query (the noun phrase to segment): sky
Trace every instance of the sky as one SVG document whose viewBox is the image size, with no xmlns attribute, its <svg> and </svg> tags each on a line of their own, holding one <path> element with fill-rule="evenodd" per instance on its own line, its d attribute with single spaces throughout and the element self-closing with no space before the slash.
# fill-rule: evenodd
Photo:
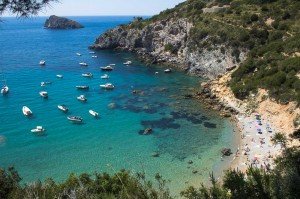
<svg viewBox="0 0 300 199">
<path fill-rule="evenodd" d="M 59 3 L 52 3 L 51 6 L 39 13 L 40 16 L 58 15 L 59 16 L 99 16 L 103 15 L 105 16 L 112 15 L 116 16 L 117 15 L 150 16 L 156 14 L 163 10 L 167 8 L 171 8 L 186 0 L 59 0 Z"/>
</svg>

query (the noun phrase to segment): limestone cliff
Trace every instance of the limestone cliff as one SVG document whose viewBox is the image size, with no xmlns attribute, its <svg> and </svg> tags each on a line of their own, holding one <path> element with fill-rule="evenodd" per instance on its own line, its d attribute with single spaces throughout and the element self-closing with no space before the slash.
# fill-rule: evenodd
<svg viewBox="0 0 300 199">
<path fill-rule="evenodd" d="M 222 44 L 212 45 L 210 49 L 202 48 L 195 48 L 194 39 L 190 37 L 190 32 L 193 27 L 193 23 L 183 17 L 179 19 L 171 19 L 155 21 L 148 24 L 142 28 L 137 28 L 133 27 L 134 22 L 128 25 L 119 26 L 106 32 L 97 38 L 94 44 L 90 48 L 99 50 L 108 49 L 117 49 L 135 52 L 143 58 L 151 63 L 162 63 L 178 67 L 187 71 L 188 73 L 213 79 L 224 73 L 236 64 L 236 58 L 232 54 L 233 49 Z M 245 53 L 241 52 L 238 60 L 245 60 Z M 202 40 L 206 40 L 209 36 L 208 36 Z"/>
</svg>

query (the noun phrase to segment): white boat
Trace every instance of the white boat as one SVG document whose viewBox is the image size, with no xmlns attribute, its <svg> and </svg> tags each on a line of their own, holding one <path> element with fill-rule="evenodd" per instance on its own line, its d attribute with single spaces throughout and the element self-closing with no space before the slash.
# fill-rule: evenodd
<svg viewBox="0 0 300 199">
<path fill-rule="evenodd" d="M 101 88 L 106 89 L 114 89 L 115 86 L 114 85 L 110 83 L 107 83 L 103 85 L 100 85 Z"/>
<path fill-rule="evenodd" d="M 37 126 L 36 128 L 31 130 L 31 132 L 36 133 L 40 133 L 46 131 L 42 126 Z"/>
<path fill-rule="evenodd" d="M 159 74 L 159 72 L 155 72 L 155 74 Z"/>
<path fill-rule="evenodd" d="M 106 74 L 105 74 L 101 76 L 101 79 L 109 79 L 109 76 Z"/>
<path fill-rule="evenodd" d="M 38 93 L 40 94 L 40 96 L 44 98 L 48 98 L 48 93 L 46 91 L 42 91 Z"/>
<path fill-rule="evenodd" d="M 58 78 L 63 78 L 63 75 L 59 74 L 55 76 Z"/>
<path fill-rule="evenodd" d="M 3 85 L 2 89 L 1 90 L 1 94 L 5 95 L 6 94 L 9 92 L 9 87 L 7 85 Z"/>
<path fill-rule="evenodd" d="M 83 73 L 82 76 L 85 77 L 93 77 L 93 74 L 91 73 Z"/>
<path fill-rule="evenodd" d="M 92 110 L 89 110 L 89 112 L 92 116 L 97 117 L 100 115 L 96 112 Z"/>
<path fill-rule="evenodd" d="M 89 54 L 95 54 L 95 52 L 91 51 L 90 50 Z"/>
<path fill-rule="evenodd" d="M 46 62 L 45 60 L 41 60 L 39 63 L 39 65 L 43 66 L 44 64 L 45 66 Z"/>
<path fill-rule="evenodd" d="M 33 114 L 31 110 L 26 106 L 23 106 L 22 111 L 25 116 L 29 116 Z"/>
<path fill-rule="evenodd" d="M 76 55 L 81 56 L 81 54 L 80 53 L 76 53 Z"/>
<path fill-rule="evenodd" d="M 92 58 L 98 58 L 98 56 L 94 55 L 93 54 Z"/>
<path fill-rule="evenodd" d="M 132 63 L 132 61 L 127 61 L 122 64 L 126 65 L 131 65 Z"/>
<path fill-rule="evenodd" d="M 108 64 L 111 66 L 115 66 L 117 64 Z"/>
<path fill-rule="evenodd" d="M 112 71 L 113 69 L 113 67 L 109 65 L 110 66 L 100 67 L 101 70 L 106 71 Z"/>
<path fill-rule="evenodd" d="M 68 112 L 69 109 L 64 105 L 60 105 L 56 106 L 59 107 L 57 108 L 64 112 Z"/>
<path fill-rule="evenodd" d="M 166 73 L 171 73 L 173 71 L 171 69 L 167 69 L 163 71 Z"/>
<path fill-rule="evenodd" d="M 72 122 L 77 123 L 82 123 L 83 122 L 83 118 L 82 118 L 79 116 L 68 116 L 67 119 Z"/>
<path fill-rule="evenodd" d="M 85 62 L 80 62 L 79 65 L 83 66 L 87 66 L 89 65 Z"/>
<path fill-rule="evenodd" d="M 77 97 L 78 100 L 84 102 L 88 101 L 87 100 L 87 98 L 83 95 L 81 95 Z"/>
<path fill-rule="evenodd" d="M 83 85 L 79 85 L 81 86 L 77 86 L 75 87 L 79 90 L 88 90 L 89 88 L 89 86 Z"/>
</svg>

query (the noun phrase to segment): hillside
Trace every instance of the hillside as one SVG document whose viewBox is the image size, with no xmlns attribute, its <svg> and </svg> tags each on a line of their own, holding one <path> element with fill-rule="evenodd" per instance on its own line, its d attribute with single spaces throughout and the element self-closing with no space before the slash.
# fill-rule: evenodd
<svg viewBox="0 0 300 199">
<path fill-rule="evenodd" d="M 236 97 L 244 100 L 251 92 L 256 92 L 258 88 L 265 88 L 269 90 L 271 96 L 283 102 L 294 100 L 300 102 L 300 85 L 299 74 L 300 64 L 299 51 L 300 43 L 299 39 L 300 29 L 300 2 L 291 0 L 222 0 L 212 1 L 189 0 L 148 19 L 136 18 L 132 23 L 120 26 L 107 32 L 99 37 L 91 48 L 100 49 L 121 49 L 135 52 L 152 63 L 164 63 L 177 66 L 190 73 L 214 79 L 239 65 L 240 67 L 233 73 L 230 85 Z"/>
</svg>

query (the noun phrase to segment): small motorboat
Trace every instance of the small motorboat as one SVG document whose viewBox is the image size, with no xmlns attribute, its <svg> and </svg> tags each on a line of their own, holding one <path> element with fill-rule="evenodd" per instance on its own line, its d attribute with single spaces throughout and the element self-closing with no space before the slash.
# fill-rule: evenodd
<svg viewBox="0 0 300 199">
<path fill-rule="evenodd" d="M 88 78 L 93 77 L 93 74 L 91 73 L 83 73 L 82 76 L 85 77 L 90 77 Z"/>
<path fill-rule="evenodd" d="M 98 58 L 98 56 L 94 55 L 93 54 L 92 58 Z"/>
<path fill-rule="evenodd" d="M 99 68 L 103 71 L 112 71 L 113 69 L 113 67 L 109 65 L 109 66 L 101 67 Z"/>
<path fill-rule="evenodd" d="M 26 106 L 23 106 L 22 111 L 25 116 L 29 116 L 33 114 L 31 110 Z"/>
<path fill-rule="evenodd" d="M 9 87 L 6 85 L 4 85 L 1 90 L 1 94 L 5 95 L 6 94 L 9 92 Z"/>
<path fill-rule="evenodd" d="M 63 75 L 59 74 L 57 75 L 56 76 L 56 77 L 61 79 L 62 77 L 63 79 Z"/>
<path fill-rule="evenodd" d="M 72 122 L 75 123 L 82 123 L 83 122 L 83 118 L 82 118 L 79 116 L 68 116 L 67 119 Z"/>
<path fill-rule="evenodd" d="M 38 93 L 40 94 L 40 96 L 44 98 L 48 98 L 48 93 L 46 91 L 42 91 Z"/>
<path fill-rule="evenodd" d="M 88 90 L 89 88 L 89 86 L 85 85 L 79 85 L 81 86 L 77 86 L 75 87 L 79 90 Z"/>
<path fill-rule="evenodd" d="M 163 71 L 166 73 L 171 73 L 172 71 L 170 68 Z"/>
<path fill-rule="evenodd" d="M 159 74 L 159 72 L 155 72 L 155 74 Z"/>
<path fill-rule="evenodd" d="M 97 117 L 100 115 L 96 112 L 92 110 L 89 110 L 89 112 L 92 116 Z"/>
<path fill-rule="evenodd" d="M 106 74 L 105 74 L 101 76 L 101 79 L 109 79 L 109 76 Z"/>
<path fill-rule="evenodd" d="M 81 56 L 81 54 L 80 53 L 76 53 L 77 56 Z"/>
<path fill-rule="evenodd" d="M 83 95 L 81 95 L 77 97 L 78 100 L 84 102 L 88 101 L 87 100 L 87 98 Z"/>
<path fill-rule="evenodd" d="M 89 54 L 95 54 L 95 52 L 94 51 L 90 51 Z"/>
<path fill-rule="evenodd" d="M 44 66 L 42 65 L 46 65 L 46 61 L 45 60 L 41 60 L 39 63 L 39 65 Z"/>
<path fill-rule="evenodd" d="M 85 62 L 80 62 L 79 65 L 82 66 L 87 66 L 89 65 Z"/>
<path fill-rule="evenodd" d="M 37 126 L 36 128 L 31 130 L 32 133 L 41 133 L 45 131 L 47 131 L 41 126 Z"/>
<path fill-rule="evenodd" d="M 107 90 L 111 89 L 114 89 L 115 86 L 114 85 L 110 83 L 105 83 L 107 84 L 101 85 L 99 86 L 104 89 L 109 89 Z"/>
<path fill-rule="evenodd" d="M 126 65 L 131 65 L 132 63 L 132 61 L 127 61 L 122 64 Z"/>
<path fill-rule="evenodd" d="M 108 64 L 111 66 L 115 66 L 117 64 Z"/>
<path fill-rule="evenodd" d="M 58 109 L 64 112 L 68 112 L 69 109 L 65 106 L 67 105 L 58 105 L 58 107 L 57 105 Z"/>
</svg>

